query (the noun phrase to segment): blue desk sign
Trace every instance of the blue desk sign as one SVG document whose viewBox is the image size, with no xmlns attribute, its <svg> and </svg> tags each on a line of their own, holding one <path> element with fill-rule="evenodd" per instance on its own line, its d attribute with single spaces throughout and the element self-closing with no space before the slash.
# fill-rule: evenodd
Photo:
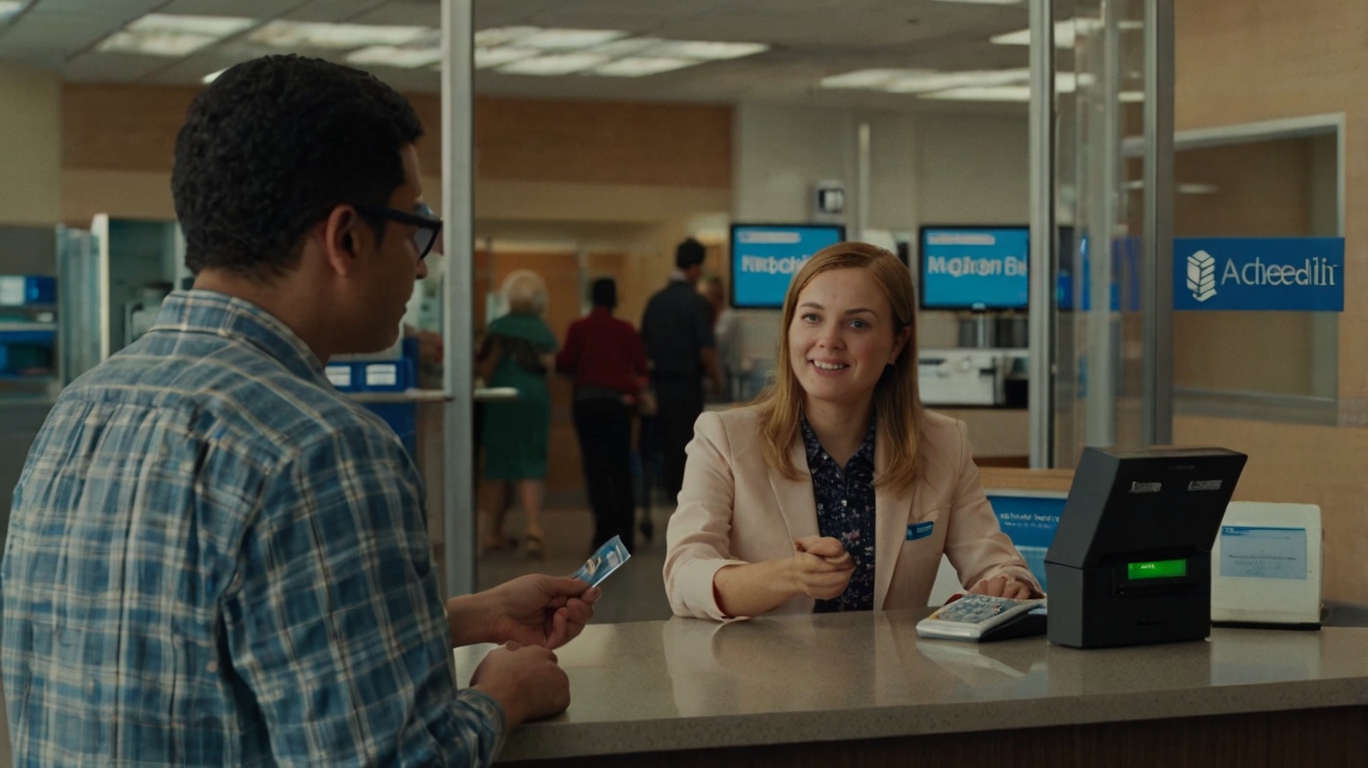
<svg viewBox="0 0 1368 768">
<path fill-rule="evenodd" d="M 1175 238 L 1173 252 L 1174 274 L 1174 310 L 1342 311 L 1344 300 L 1344 239 L 1328 237 L 1292 237 L 1288 238 Z"/>
</svg>

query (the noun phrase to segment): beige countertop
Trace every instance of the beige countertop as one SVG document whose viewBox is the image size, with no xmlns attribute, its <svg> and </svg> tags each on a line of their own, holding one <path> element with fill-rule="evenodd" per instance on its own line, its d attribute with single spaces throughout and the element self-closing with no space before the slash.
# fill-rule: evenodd
<svg viewBox="0 0 1368 768">
<path fill-rule="evenodd" d="M 1208 641 L 1145 647 L 1081 651 L 1051 645 L 1042 637 L 980 645 L 917 638 L 913 625 L 926 611 L 771 617 L 723 625 L 691 619 L 592 626 L 557 654 L 571 681 L 572 703 L 567 713 L 551 720 L 526 725 L 510 735 L 500 759 L 515 760 L 816 741 L 856 739 L 1368 704 L 1368 628 L 1327 627 L 1318 632 L 1215 629 Z M 456 650 L 456 661 L 463 686 L 489 645 Z"/>
</svg>

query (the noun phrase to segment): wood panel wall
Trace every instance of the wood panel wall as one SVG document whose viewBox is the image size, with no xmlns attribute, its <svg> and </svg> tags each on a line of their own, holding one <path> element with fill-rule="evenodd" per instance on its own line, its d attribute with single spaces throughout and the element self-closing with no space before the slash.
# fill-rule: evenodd
<svg viewBox="0 0 1368 768">
<path fill-rule="evenodd" d="M 476 179 L 563 183 L 729 189 L 731 182 L 731 107 L 651 103 L 645 104 L 522 100 L 483 97 L 476 99 L 475 118 Z M 88 171 L 169 172 L 172 168 L 175 138 L 197 88 L 66 83 L 62 91 L 62 168 Z M 432 94 L 410 94 L 410 99 L 429 132 L 418 144 L 421 164 L 427 173 L 440 177 L 440 101 Z"/>
</svg>

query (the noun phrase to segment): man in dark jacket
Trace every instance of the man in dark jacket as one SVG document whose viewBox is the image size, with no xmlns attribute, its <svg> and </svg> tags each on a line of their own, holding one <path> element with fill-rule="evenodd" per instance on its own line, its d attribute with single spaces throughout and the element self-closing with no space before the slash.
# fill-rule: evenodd
<svg viewBox="0 0 1368 768">
<path fill-rule="evenodd" d="M 707 375 L 714 393 L 722 392 L 722 380 L 716 353 L 710 304 L 695 288 L 701 274 L 706 250 L 699 241 L 689 237 L 677 246 L 675 259 L 676 267 L 667 286 L 652 296 L 647 305 L 641 325 L 641 335 L 651 367 L 651 379 L 658 404 L 658 444 L 663 460 L 663 485 L 672 504 L 682 485 L 686 457 L 685 448 L 692 437 L 694 423 L 704 408 L 703 376 Z"/>
</svg>

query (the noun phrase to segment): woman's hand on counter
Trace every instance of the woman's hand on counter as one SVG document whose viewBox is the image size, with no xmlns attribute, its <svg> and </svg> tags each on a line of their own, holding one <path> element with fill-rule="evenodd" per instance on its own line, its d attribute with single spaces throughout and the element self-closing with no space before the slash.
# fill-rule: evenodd
<svg viewBox="0 0 1368 768">
<path fill-rule="evenodd" d="M 970 593 L 1013 599 L 1029 599 L 1035 594 L 1035 590 L 1030 585 L 1009 576 L 1000 576 L 989 579 L 984 579 L 970 589 Z"/>
<path fill-rule="evenodd" d="M 828 599 L 843 593 L 854 570 L 853 560 L 838 540 L 827 537 L 810 536 L 794 540 L 794 554 L 789 558 L 744 565 L 730 565 L 718 570 L 714 576 L 714 595 L 721 612 L 728 617 L 755 616 L 769 612 L 796 596 L 803 595 L 817 599 Z"/>
<path fill-rule="evenodd" d="M 569 577 L 557 577 L 541 574 L 528 574 L 479 593 L 451 598 L 446 604 L 454 647 L 483 642 L 502 643 L 515 642 L 521 645 L 535 645 L 550 649 L 558 648 L 578 636 L 593 616 L 593 605 L 603 593 L 601 589 L 589 587 L 585 582 Z"/>
</svg>

